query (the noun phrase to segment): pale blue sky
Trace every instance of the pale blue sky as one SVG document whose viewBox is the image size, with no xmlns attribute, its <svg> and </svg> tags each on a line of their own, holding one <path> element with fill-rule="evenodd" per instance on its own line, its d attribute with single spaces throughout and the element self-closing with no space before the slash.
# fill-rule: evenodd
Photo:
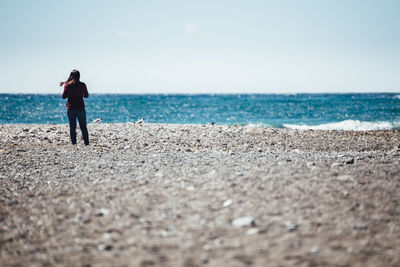
<svg viewBox="0 0 400 267">
<path fill-rule="evenodd" d="M 73 68 L 80 70 L 82 79 L 92 93 L 283 93 L 309 92 L 400 92 L 400 0 L 358 0 L 315 0 L 269 1 L 265 0 L 221 1 L 165 0 L 149 1 L 102 1 L 0 0 L 0 92 L 49 93 L 59 93 L 61 89 L 57 85 L 60 80 L 65 80 Z"/>
</svg>

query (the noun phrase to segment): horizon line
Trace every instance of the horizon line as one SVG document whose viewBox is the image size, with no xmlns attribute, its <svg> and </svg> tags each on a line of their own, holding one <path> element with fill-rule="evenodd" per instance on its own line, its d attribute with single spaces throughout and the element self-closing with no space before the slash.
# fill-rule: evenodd
<svg viewBox="0 0 400 267">
<path fill-rule="evenodd" d="M 400 91 L 381 91 L 383 92 L 373 91 L 361 92 L 357 91 L 341 92 L 342 91 L 334 92 L 326 92 L 322 91 L 320 92 L 297 92 L 289 93 L 291 92 L 281 93 L 277 93 L 273 92 L 269 93 L 251 92 L 243 92 L 211 93 L 205 93 L 207 92 L 202 93 L 198 92 L 192 93 L 173 92 L 163 93 L 153 93 L 155 92 L 149 93 L 107 93 L 101 92 L 89 93 L 89 95 L 286 95 L 309 94 L 396 94 L 400 93 Z M 61 95 L 61 93 L 42 93 L 14 92 L 10 93 L 0 92 L 0 95 Z"/>
</svg>

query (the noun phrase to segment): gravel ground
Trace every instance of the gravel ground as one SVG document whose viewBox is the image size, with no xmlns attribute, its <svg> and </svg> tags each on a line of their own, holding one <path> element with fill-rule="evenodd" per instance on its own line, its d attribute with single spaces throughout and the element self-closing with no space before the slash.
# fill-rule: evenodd
<svg viewBox="0 0 400 267">
<path fill-rule="evenodd" d="M 236 126 L 200 125 L 128 124 L 89 124 L 91 146 L 84 146 L 78 130 L 78 146 L 69 145 L 68 125 L 0 125 L 0 266 L 41 266 L 45 265 L 78 266 L 243 266 L 400 266 L 400 131 L 301 131 L 285 129 L 265 129 Z"/>
</svg>

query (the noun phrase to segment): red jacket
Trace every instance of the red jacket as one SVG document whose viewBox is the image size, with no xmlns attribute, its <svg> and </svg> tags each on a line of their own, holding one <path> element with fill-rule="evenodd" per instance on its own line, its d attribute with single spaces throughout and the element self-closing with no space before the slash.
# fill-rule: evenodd
<svg viewBox="0 0 400 267">
<path fill-rule="evenodd" d="M 66 105 L 67 109 L 70 110 L 74 109 L 75 110 L 80 110 L 85 109 L 85 106 L 83 98 L 88 98 L 89 94 L 85 83 L 81 82 L 76 82 L 78 83 L 74 83 L 66 84 L 64 87 L 64 91 L 62 95 L 62 99 L 68 98 Z"/>
</svg>

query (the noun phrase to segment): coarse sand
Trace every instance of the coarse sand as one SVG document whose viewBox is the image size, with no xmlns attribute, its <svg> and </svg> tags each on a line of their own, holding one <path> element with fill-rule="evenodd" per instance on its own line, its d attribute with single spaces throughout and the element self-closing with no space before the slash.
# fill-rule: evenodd
<svg viewBox="0 0 400 267">
<path fill-rule="evenodd" d="M 0 125 L 0 266 L 274 266 L 400 266 L 400 131 L 323 131 L 279 129 L 268 129 L 220 125 L 126 124 L 99 124 L 88 124 L 91 143 L 85 147 L 78 128 L 78 146 L 70 145 L 68 125 L 46 125 L 6 124 Z"/>
</svg>

